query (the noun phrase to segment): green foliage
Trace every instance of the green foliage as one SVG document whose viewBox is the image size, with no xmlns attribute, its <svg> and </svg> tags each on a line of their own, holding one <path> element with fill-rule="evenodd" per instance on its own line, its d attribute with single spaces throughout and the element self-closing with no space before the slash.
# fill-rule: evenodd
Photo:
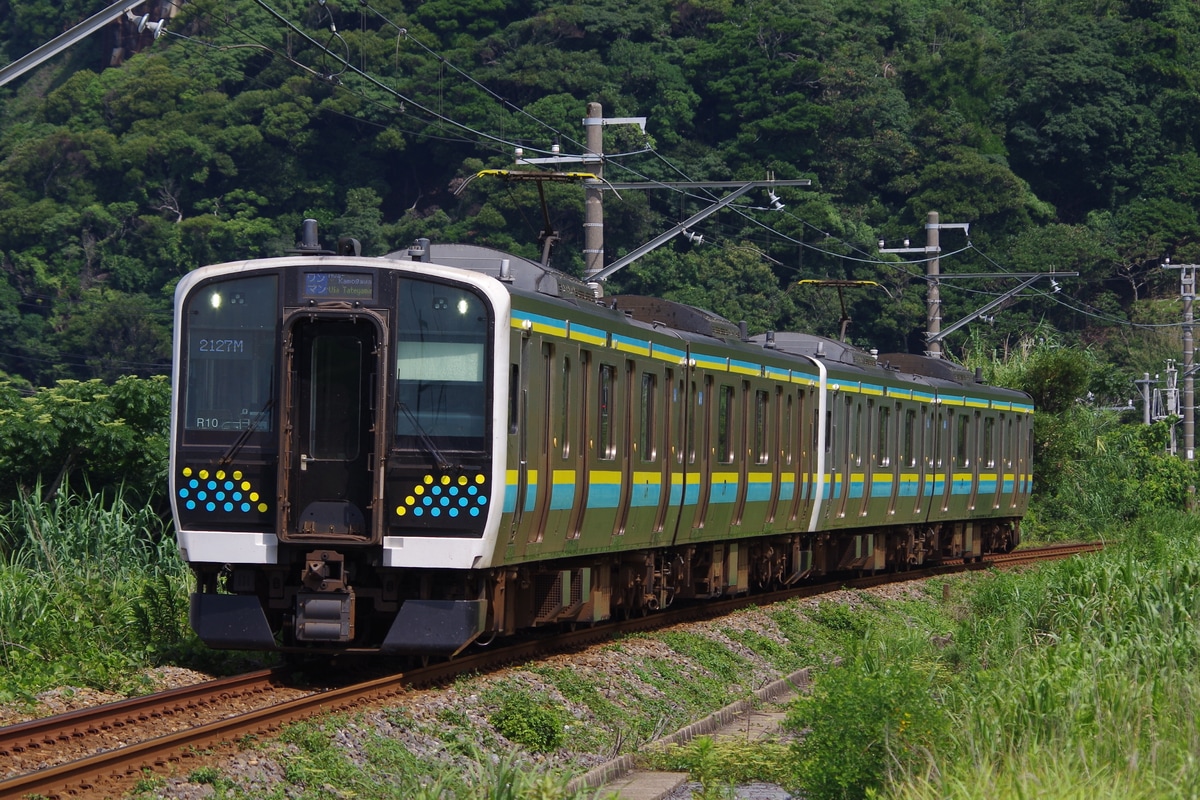
<svg viewBox="0 0 1200 800">
<path fill-rule="evenodd" d="M 814 621 L 823 626 L 836 635 L 855 640 L 865 634 L 871 622 L 871 615 L 865 614 L 848 605 L 840 603 L 820 603 L 811 615 Z"/>
<path fill-rule="evenodd" d="M 412 797 L 416 800 L 583 800 L 593 795 L 585 789 L 570 793 L 567 789 L 568 778 L 533 768 L 512 753 L 491 759 L 477 753 L 466 786 L 457 785 L 453 778 L 440 777 L 435 782 L 421 785 Z"/>
<path fill-rule="evenodd" d="M 1187 487 L 1197 485 L 1197 466 L 1169 454 L 1170 426 L 1178 420 L 1161 421 L 1149 426 L 1123 421 L 1120 413 L 1096 407 L 1100 403 L 1111 402 L 1120 382 L 1112 379 L 1111 368 L 1103 364 L 1093 351 L 1064 346 L 1053 331 L 1041 328 L 1025 336 L 1007 358 L 989 357 L 983 349 L 971 349 L 965 365 L 982 369 L 986 381 L 1029 391 L 1037 407 L 1033 428 L 1033 471 L 1035 478 L 1033 504 L 1027 529 L 1051 538 L 1067 531 L 1121 524 L 1160 510 L 1185 508 L 1188 501 Z"/>
<path fill-rule="evenodd" d="M 21 497 L 0 519 L 0 696 L 9 699 L 56 686 L 71 685 L 123 690 L 141 690 L 137 670 L 150 665 L 191 638 L 186 629 L 187 597 L 191 578 L 160 518 L 147 506 L 130 505 L 123 496 L 79 495 L 61 491 L 52 501 L 36 495 Z"/>
<path fill-rule="evenodd" d="M 948 735 L 930 751 L 936 771 L 918 765 L 892 786 L 891 796 L 906 798 L 1027 796 L 1152 798 L 1190 796 L 1200 779 L 1194 763 L 1195 734 L 1190 707 L 1200 692 L 1194 671 L 1200 648 L 1192 620 L 1200 607 L 1197 572 L 1200 568 L 1196 519 L 1189 514 L 1162 512 L 1143 517 L 1123 531 L 1104 553 L 1052 564 L 1024 574 L 996 574 L 981 582 L 970 595 L 970 614 L 963 614 L 953 639 L 965 666 L 959 678 L 945 683 L 944 702 L 956 721 Z"/>
<path fill-rule="evenodd" d="M 760 782 L 791 786 L 796 785 L 796 777 L 792 772 L 788 746 L 775 741 L 748 740 L 731 737 L 718 740 L 703 735 L 683 745 L 672 745 L 664 749 L 651 751 L 644 759 L 650 769 L 670 771 L 687 771 L 692 779 L 701 783 L 705 798 L 719 796 L 720 790 L 731 785 Z"/>
<path fill-rule="evenodd" d="M 163 376 L 144 380 L 127 375 L 109 386 L 96 379 L 81 382 L 65 379 L 52 388 L 41 389 L 28 396 L 12 390 L 0 392 L 0 501 L 33 491 L 35 485 L 44 485 L 47 497 L 53 497 L 65 483 L 86 484 L 98 491 L 124 486 L 146 500 L 161 500 L 166 483 L 169 383 Z"/>
<path fill-rule="evenodd" d="M 1035 407 L 1046 413 L 1055 414 L 1063 412 L 1086 392 L 1090 377 L 1088 365 L 1079 353 L 1065 348 L 1037 350 L 1026 365 L 1024 374 L 1017 388 L 1024 390 L 1033 397 Z"/>
<path fill-rule="evenodd" d="M 798 779 L 808 798 L 862 798 L 881 788 L 893 773 L 917 769 L 928 757 L 928 749 L 939 741 L 950 721 L 937 702 L 941 673 L 931 665 L 914 660 L 914 648 L 889 641 L 866 641 L 861 648 L 816 679 L 811 695 L 798 699 L 788 711 L 787 726 L 805 734 L 794 746 Z"/>
<path fill-rule="evenodd" d="M 767 658 L 774 666 L 778 674 L 788 674 L 803 666 L 804 662 L 800 661 L 792 651 L 772 638 L 751 629 L 738 630 L 728 629 L 723 632 L 732 640 Z"/>
<path fill-rule="evenodd" d="M 614 277 L 613 286 L 706 307 L 757 331 L 794 328 L 836 333 L 839 321 L 827 295 L 816 299 L 789 289 L 800 278 L 879 279 L 892 294 L 850 293 L 853 341 L 887 351 L 920 349 L 924 291 L 912 265 L 879 266 L 873 243 L 916 234 L 928 211 L 972 224 L 972 248 L 959 251 L 952 231 L 943 242 L 943 271 L 1077 269 L 1082 279 L 1063 284 L 1072 302 L 1026 293 L 981 337 L 1000 348 L 1041 321 L 1094 344 L 1098 356 L 1135 373 L 1157 371 L 1162 335 L 1129 330 L 1142 302 L 1176 293 L 1158 268 L 1163 257 L 1200 258 L 1200 160 L 1195 156 L 1200 10 L 1185 2 L 943 4 L 914 0 L 878 7 L 855 0 L 737 4 L 715 0 L 678 5 L 639 1 L 566 5 L 437 2 L 377 9 L 286 5 L 279 12 L 322 43 L 333 25 L 341 38 L 327 48 L 285 31 L 279 20 L 249 0 L 196 1 L 182 7 L 168 25 L 188 35 L 149 41 L 123 36 L 124 60 L 115 68 L 100 42 L 87 41 L 7 87 L 0 124 L 0 309 L 0 371 L 32 384 L 166 372 L 169 287 L 196 265 L 281 253 L 306 215 L 320 220 L 327 238 L 356 236 L 370 256 L 403 247 L 418 236 L 491 245 L 537 258 L 543 222 L 536 187 L 477 180 L 459 197 L 447 188 L 483 167 L 508 167 L 511 143 L 544 150 L 554 141 L 577 153 L 587 101 L 602 102 L 606 116 L 645 115 L 649 126 L 605 126 L 606 153 L 654 153 L 610 158 L 608 179 L 627 168 L 644 180 L 810 177 L 814 188 L 782 191 L 787 207 L 780 213 L 755 194 L 697 227 L 707 243 L 694 249 L 678 238 Z M 605 196 L 606 257 L 626 253 L 710 202 L 680 193 L 621 190 Z M 14 58 L 96 10 L 86 4 L 0 1 L 0 51 Z M 577 275 L 582 269 L 582 193 L 576 184 L 546 186 L 549 223 L 560 238 L 554 265 Z M 943 317 L 959 319 L 1005 281 L 944 284 Z"/>
<path fill-rule="evenodd" d="M 191 771 L 188 775 L 187 779 L 190 783 L 209 785 L 216 785 L 220 780 L 220 772 L 216 767 L 210 766 L 204 766 Z"/>
<path fill-rule="evenodd" d="M 745 660 L 713 640 L 694 634 L 679 632 L 667 632 L 658 637 L 674 650 L 688 657 L 710 673 L 718 681 L 726 686 L 739 683 L 744 676 L 747 665 Z"/>
<path fill-rule="evenodd" d="M 534 752 L 543 753 L 550 752 L 562 746 L 565 737 L 564 728 L 567 718 L 564 709 L 544 699 L 539 699 L 522 692 L 511 692 L 504 696 L 499 707 L 489 715 L 489 721 L 503 737 Z"/>
</svg>

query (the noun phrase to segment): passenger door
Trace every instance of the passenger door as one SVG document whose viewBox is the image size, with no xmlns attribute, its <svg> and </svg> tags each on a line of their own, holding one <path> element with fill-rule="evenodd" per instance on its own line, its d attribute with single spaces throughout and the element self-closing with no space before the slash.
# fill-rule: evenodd
<svg viewBox="0 0 1200 800">
<path fill-rule="evenodd" d="M 280 539 L 373 541 L 379 537 L 372 510 L 378 506 L 373 458 L 377 451 L 375 415 L 379 382 L 382 326 L 371 315 L 360 313 L 356 321 L 306 312 L 292 317 L 285 327 L 286 350 L 285 419 L 282 429 L 281 483 L 284 502 L 280 506 Z"/>
</svg>

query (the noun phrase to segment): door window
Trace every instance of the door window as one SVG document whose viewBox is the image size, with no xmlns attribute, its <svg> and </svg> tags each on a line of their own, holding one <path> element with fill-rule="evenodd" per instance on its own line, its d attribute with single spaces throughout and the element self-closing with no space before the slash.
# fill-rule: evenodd
<svg viewBox="0 0 1200 800">
<path fill-rule="evenodd" d="M 362 342 L 355 336 L 321 336 L 314 341 L 312 351 L 309 426 L 309 438 L 313 458 L 335 460 L 355 460 L 360 453 L 362 362 Z"/>
</svg>

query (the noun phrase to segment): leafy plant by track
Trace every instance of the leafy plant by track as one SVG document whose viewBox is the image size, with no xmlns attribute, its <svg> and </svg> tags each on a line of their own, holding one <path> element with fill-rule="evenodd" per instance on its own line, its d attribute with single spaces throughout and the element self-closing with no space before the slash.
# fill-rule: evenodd
<svg viewBox="0 0 1200 800">
<path fill-rule="evenodd" d="M 49 500 L 37 492 L 23 496 L 0 515 L 0 701 L 29 700 L 41 690 L 69 686 L 124 692 L 148 690 L 142 671 L 167 659 L 185 663 L 195 654 L 202 654 L 187 626 L 187 600 L 192 578 L 179 556 L 170 530 L 149 505 L 131 505 L 122 492 L 87 494 L 61 491 Z"/>
</svg>

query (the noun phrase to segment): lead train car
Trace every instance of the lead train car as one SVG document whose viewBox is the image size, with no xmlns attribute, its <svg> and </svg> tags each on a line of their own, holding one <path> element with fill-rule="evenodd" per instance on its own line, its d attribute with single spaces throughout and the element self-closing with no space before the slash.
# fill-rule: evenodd
<svg viewBox="0 0 1200 800">
<path fill-rule="evenodd" d="M 197 577 L 190 622 L 204 642 L 217 648 L 452 655 L 473 642 L 553 623 L 587 623 L 664 607 L 679 599 L 736 594 L 839 571 L 877 571 L 981 556 L 1015 547 L 1029 495 L 1032 405 L 1024 394 L 983 385 L 947 362 L 907 355 L 875 357 L 831 340 L 791 332 L 748 338 L 727 321 L 693 308 L 635 296 L 596 301 L 579 281 L 523 259 L 472 246 L 423 246 L 382 259 L 320 254 L 231 263 L 194 270 L 179 283 L 176 296 L 170 488 L 180 550 Z"/>
</svg>

